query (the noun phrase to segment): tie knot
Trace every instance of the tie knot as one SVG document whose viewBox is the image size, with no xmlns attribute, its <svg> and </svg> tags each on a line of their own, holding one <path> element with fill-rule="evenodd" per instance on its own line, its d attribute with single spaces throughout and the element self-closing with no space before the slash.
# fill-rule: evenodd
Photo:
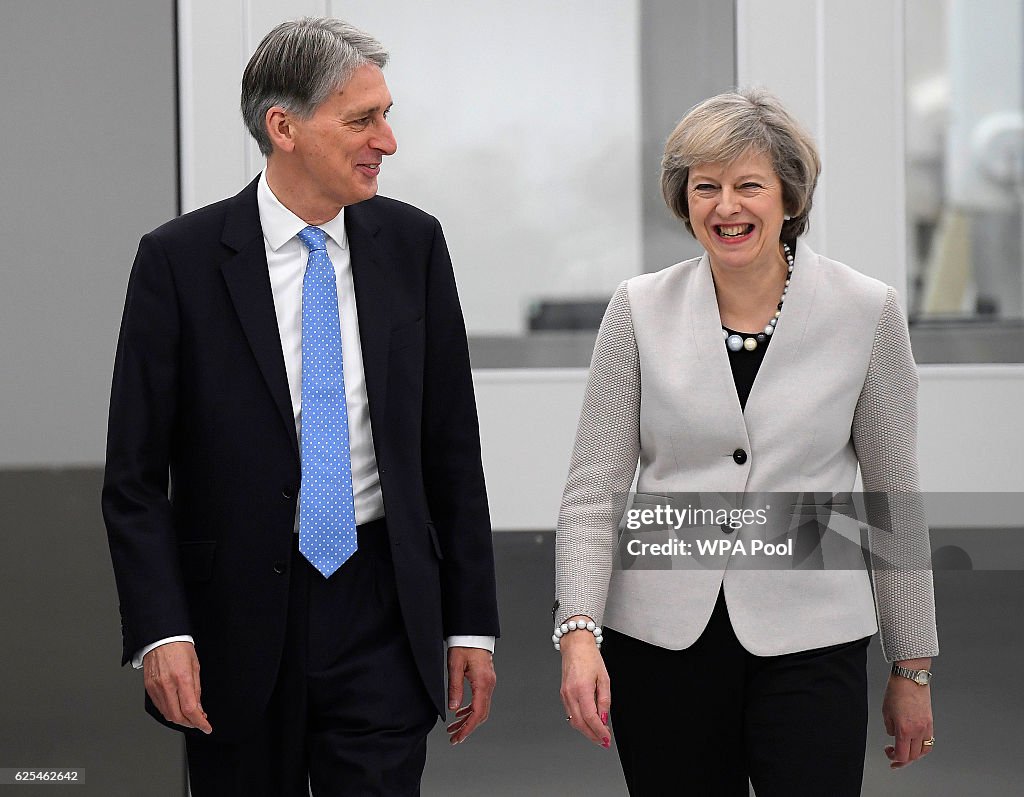
<svg viewBox="0 0 1024 797">
<path fill-rule="evenodd" d="M 307 226 L 296 235 L 304 245 L 308 248 L 310 252 L 318 250 L 326 250 L 326 234 L 322 229 L 312 226 Z"/>
</svg>

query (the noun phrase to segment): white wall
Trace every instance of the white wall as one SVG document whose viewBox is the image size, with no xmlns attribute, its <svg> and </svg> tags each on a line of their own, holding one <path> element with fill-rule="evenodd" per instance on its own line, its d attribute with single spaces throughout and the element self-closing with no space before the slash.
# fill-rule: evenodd
<svg viewBox="0 0 1024 797">
<path fill-rule="evenodd" d="M 905 206 L 903 132 L 903 21 L 901 0 L 863 0 L 854 4 L 837 0 L 737 0 L 737 75 L 740 86 L 762 86 L 775 93 L 812 133 L 819 147 L 824 169 L 815 197 L 808 243 L 816 250 L 905 291 Z"/>
<path fill-rule="evenodd" d="M 579 416 L 587 373 L 586 369 L 480 369 L 473 372 L 481 429 L 481 445 L 493 526 L 500 530 L 551 530 L 555 525 Z"/>
<path fill-rule="evenodd" d="M 919 403 L 919 449 L 922 485 L 925 492 L 1007 492 L 1024 493 L 1024 469 L 1021 465 L 1021 452 L 1024 445 L 1024 427 L 1020 415 L 1024 402 L 1024 367 L 1016 365 L 926 365 L 920 367 L 921 385 Z M 1021 525 L 1021 501 L 1018 497 L 1018 516 L 1002 525 Z"/>
<path fill-rule="evenodd" d="M 1018 411 L 1024 406 L 1024 371 L 1018 367 L 925 365 L 921 367 L 919 454 L 922 488 L 925 493 L 1008 493 L 1007 500 L 966 500 L 929 494 L 925 499 L 929 522 L 936 527 L 1019 526 L 1023 486 L 1020 459 L 1023 441 Z M 474 375 L 480 415 L 483 454 L 494 526 L 502 530 L 547 530 L 555 526 L 587 376 L 586 369 L 477 370 Z"/>
</svg>

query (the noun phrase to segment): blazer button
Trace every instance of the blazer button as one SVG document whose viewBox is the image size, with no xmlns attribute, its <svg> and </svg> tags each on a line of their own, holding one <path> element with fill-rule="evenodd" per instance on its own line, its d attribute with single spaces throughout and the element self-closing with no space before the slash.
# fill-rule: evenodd
<svg viewBox="0 0 1024 797">
<path fill-rule="evenodd" d="M 274 573 L 280 575 L 284 574 L 287 569 L 286 563 L 282 561 L 274 562 L 273 569 Z"/>
<path fill-rule="evenodd" d="M 295 492 L 293 488 L 289 487 L 285 487 L 282 491 L 282 496 L 286 499 L 290 500 L 295 498 Z"/>
<path fill-rule="evenodd" d="M 734 460 L 737 464 L 742 465 L 747 461 L 747 454 L 742 448 L 738 448 L 733 452 L 732 456 Z"/>
<path fill-rule="evenodd" d="M 722 532 L 726 534 L 731 534 L 734 530 L 729 524 L 723 523 L 720 527 Z"/>
</svg>

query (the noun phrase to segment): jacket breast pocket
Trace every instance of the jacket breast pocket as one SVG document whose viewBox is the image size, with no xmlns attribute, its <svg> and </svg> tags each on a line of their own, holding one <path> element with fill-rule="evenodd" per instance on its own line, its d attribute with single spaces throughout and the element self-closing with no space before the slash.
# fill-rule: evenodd
<svg viewBox="0 0 1024 797">
<path fill-rule="evenodd" d="M 414 321 L 392 329 L 390 337 L 390 342 L 389 347 L 392 352 L 411 346 L 423 338 L 424 322 L 422 315 Z"/>
<path fill-rule="evenodd" d="M 190 541 L 178 544 L 179 556 L 183 578 L 187 581 L 209 581 L 212 576 L 216 541 Z"/>
</svg>

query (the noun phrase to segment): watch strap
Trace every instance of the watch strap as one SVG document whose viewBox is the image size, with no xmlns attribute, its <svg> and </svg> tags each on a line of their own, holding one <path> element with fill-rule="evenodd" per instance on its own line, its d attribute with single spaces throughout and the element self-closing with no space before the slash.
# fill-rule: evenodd
<svg viewBox="0 0 1024 797">
<path fill-rule="evenodd" d="M 906 678 L 915 682 L 923 686 L 929 684 L 933 674 L 927 670 L 915 670 L 907 668 L 893 662 L 891 670 L 892 674 Z"/>
</svg>

